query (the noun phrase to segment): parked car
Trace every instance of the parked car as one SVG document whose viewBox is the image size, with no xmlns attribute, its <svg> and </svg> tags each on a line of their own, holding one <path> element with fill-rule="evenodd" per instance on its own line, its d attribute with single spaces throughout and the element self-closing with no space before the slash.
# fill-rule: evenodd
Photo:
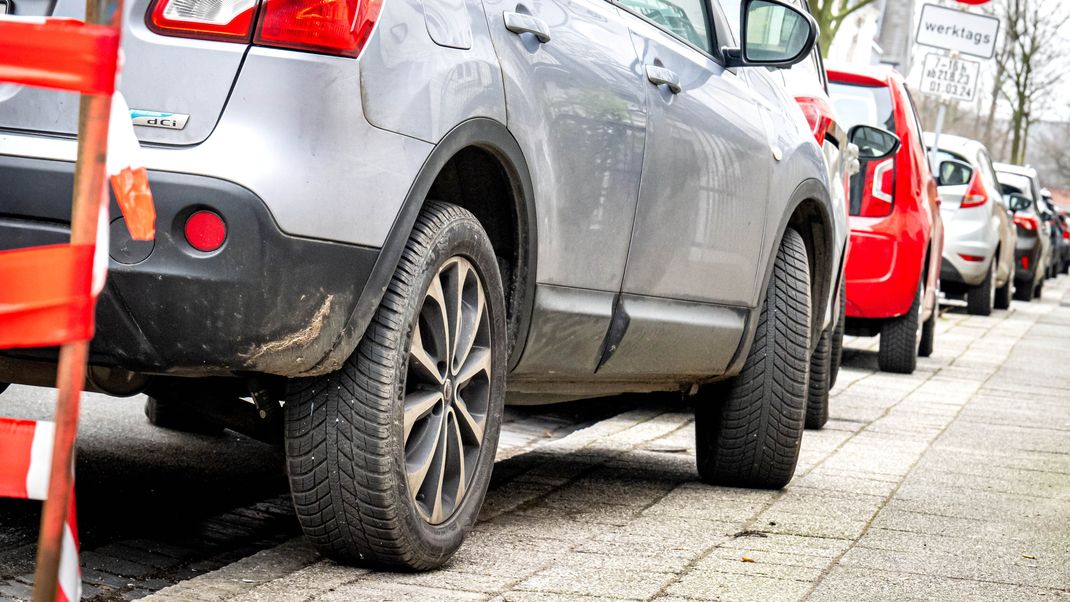
<svg viewBox="0 0 1070 602">
<path fill-rule="evenodd" d="M 943 236 L 937 189 L 925 151 L 922 128 L 903 77 L 888 67 L 851 66 L 828 68 L 829 87 L 834 106 L 847 128 L 859 124 L 881 127 L 900 140 L 894 155 L 861 161 L 861 171 L 852 178 L 850 198 L 851 253 L 846 266 L 847 298 L 847 333 L 859 336 L 880 336 L 878 360 L 881 371 L 913 373 L 918 357 L 932 354 L 937 313 L 937 294 Z"/>
<path fill-rule="evenodd" d="M 1052 226 L 1052 260 L 1049 265 L 1048 278 L 1054 278 L 1064 271 L 1064 266 L 1070 254 L 1070 231 L 1068 231 L 1063 217 L 1064 213 L 1055 203 L 1051 192 L 1046 188 L 1041 188 L 1041 198 L 1044 205 L 1051 217 L 1050 222 Z"/>
<path fill-rule="evenodd" d="M 1062 233 L 1060 243 L 1062 263 L 1057 272 L 1070 274 L 1070 214 L 1064 209 L 1056 205 L 1056 210 L 1062 224 Z"/>
<path fill-rule="evenodd" d="M 91 351 L 90 387 L 113 394 L 149 393 L 152 417 L 223 415 L 227 426 L 284 442 L 295 513 L 308 539 L 330 558 L 423 570 L 446 563 L 476 520 L 491 476 L 506 392 L 513 403 L 543 403 L 627 392 L 684 391 L 695 397 L 698 474 L 710 484 L 778 488 L 792 479 L 800 448 L 811 359 L 830 318 L 842 240 L 836 238 L 834 189 L 824 157 L 797 103 L 769 71 L 810 58 L 817 31 L 812 17 L 775 1 L 745 0 L 741 12 L 743 40 L 735 45 L 721 7 L 697 0 L 673 4 L 648 0 L 455 3 L 443 0 L 259 3 L 255 0 L 132 0 L 125 7 L 123 92 L 133 107 L 156 200 L 158 238 L 150 244 L 130 241 L 119 218 L 112 223 L 111 270 Z M 5 249 L 66 239 L 77 103 L 60 94 L 13 88 L 0 98 L 0 243 Z M 6 353 L 0 382 L 47 383 L 56 358 L 49 348 Z M 76 2 L 15 4 L 20 10 L 80 18 Z"/>
<path fill-rule="evenodd" d="M 1017 227 L 1018 242 L 1016 247 L 1015 298 L 1024 302 L 1041 296 L 1044 282 L 1052 255 L 1051 224 L 1044 214 L 1037 173 L 1034 169 L 1002 163 L 995 163 L 996 174 L 1004 195 L 1009 195 L 1008 204 L 1014 212 L 1014 222 Z"/>
<path fill-rule="evenodd" d="M 829 181 L 841 183 L 830 190 L 835 210 L 833 224 L 837 245 L 833 262 L 837 267 L 836 277 L 831 283 L 833 300 L 824 319 L 826 326 L 820 337 L 811 360 L 811 371 L 806 416 L 806 428 L 821 429 L 829 418 L 829 392 L 836 382 L 841 364 L 845 323 L 845 282 L 843 277 L 848 247 L 847 204 L 848 179 L 857 167 L 858 149 L 850 144 L 847 132 L 837 117 L 828 94 L 828 84 L 820 48 L 815 44 L 808 58 L 788 68 L 776 71 L 770 75 L 784 84 L 788 92 L 798 103 L 818 144 L 823 149 Z M 725 12 L 734 37 L 740 39 L 740 0 L 718 0 Z M 806 0 L 784 0 L 800 11 L 810 12 Z"/>
<path fill-rule="evenodd" d="M 970 139 L 951 135 L 940 135 L 939 149 L 933 150 L 934 134 L 925 133 L 926 145 L 936 157 L 938 190 L 942 201 L 940 211 L 945 233 L 945 238 L 940 275 L 940 288 L 947 296 L 966 297 L 968 314 L 989 316 L 994 308 L 1007 309 L 1011 303 L 1015 265 L 1014 257 L 1017 238 L 1012 214 L 1006 206 L 988 151 L 982 143 Z"/>
</svg>

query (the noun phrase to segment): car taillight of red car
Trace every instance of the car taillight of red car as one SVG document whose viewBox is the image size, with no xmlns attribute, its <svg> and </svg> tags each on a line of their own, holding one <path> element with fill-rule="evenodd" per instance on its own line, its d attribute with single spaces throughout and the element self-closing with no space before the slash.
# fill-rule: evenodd
<svg viewBox="0 0 1070 602">
<path fill-rule="evenodd" d="M 155 0 L 148 12 L 146 20 L 149 29 L 161 35 L 244 43 L 354 57 L 359 55 L 372 31 L 381 9 L 382 0 L 246 0 Z"/>
<path fill-rule="evenodd" d="M 962 209 L 981 206 L 988 202 L 989 198 L 987 193 L 982 183 L 979 172 L 975 171 L 972 178 L 968 189 L 962 200 L 960 207 Z"/>
<path fill-rule="evenodd" d="M 895 192 L 896 164 L 895 157 L 879 161 L 869 161 L 864 164 L 865 180 L 862 189 L 862 197 L 857 215 L 861 217 L 885 217 L 891 214 L 894 204 Z"/>
</svg>

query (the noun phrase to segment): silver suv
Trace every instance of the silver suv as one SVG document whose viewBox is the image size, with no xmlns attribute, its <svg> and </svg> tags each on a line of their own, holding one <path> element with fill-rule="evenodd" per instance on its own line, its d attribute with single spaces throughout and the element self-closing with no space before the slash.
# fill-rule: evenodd
<svg viewBox="0 0 1070 602">
<path fill-rule="evenodd" d="M 220 424 L 285 444 L 294 505 L 307 537 L 329 556 L 346 561 L 426 570 L 446 562 L 475 521 L 491 475 L 504 401 L 544 403 L 627 392 L 682 391 L 695 401 L 698 472 L 707 483 L 780 488 L 791 479 L 800 449 L 809 374 L 828 369 L 829 354 L 813 354 L 818 340 L 832 327 L 843 237 L 832 226 L 838 206 L 820 148 L 797 104 L 767 70 L 808 58 L 817 31 L 812 18 L 778 1 L 744 0 L 740 44 L 733 44 L 722 8 L 701 0 L 183 0 L 132 0 L 125 9 L 123 92 L 133 109 L 157 205 L 157 240 L 130 241 L 118 217 L 111 225 L 111 272 L 91 353 L 90 387 L 114 395 L 148 392 L 150 419 L 159 425 Z M 62 94 L 4 86 L 0 96 L 0 249 L 57 242 L 67 238 L 77 99 Z M 47 349 L 10 351 L 0 360 L 0 382 L 49 383 L 56 354 Z M 15 13 L 80 17 L 79 0 L 17 0 Z"/>
</svg>

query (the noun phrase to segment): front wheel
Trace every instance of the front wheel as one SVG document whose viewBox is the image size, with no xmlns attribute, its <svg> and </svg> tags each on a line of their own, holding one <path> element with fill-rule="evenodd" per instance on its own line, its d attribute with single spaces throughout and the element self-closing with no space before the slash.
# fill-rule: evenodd
<svg viewBox="0 0 1070 602">
<path fill-rule="evenodd" d="M 916 368 L 921 336 L 921 315 L 924 296 L 924 286 L 920 282 L 913 302 L 907 313 L 902 316 L 886 320 L 881 327 L 878 356 L 878 364 L 881 371 L 894 373 L 911 374 Z"/>
<path fill-rule="evenodd" d="M 720 386 L 703 388 L 696 407 L 696 460 L 700 475 L 708 484 L 775 489 L 784 487 L 794 475 L 803 433 L 810 361 L 811 304 L 810 278 L 806 248 L 802 238 L 796 231 L 788 229 L 779 248 L 750 351 L 740 374 Z"/>
<path fill-rule="evenodd" d="M 285 450 L 294 506 L 305 535 L 322 553 L 339 561 L 410 570 L 428 570 L 447 563 L 475 522 L 490 481 L 502 417 L 505 382 L 505 301 L 495 255 L 485 231 L 470 212 L 452 205 L 429 201 L 418 218 L 394 276 L 362 340 L 340 370 L 326 376 L 290 382 L 285 407 Z"/>
<path fill-rule="evenodd" d="M 970 288 L 967 293 L 967 313 L 971 315 L 987 316 L 991 314 L 995 305 L 996 297 L 995 280 L 997 267 L 997 262 L 994 256 L 991 262 L 990 267 L 986 274 L 985 279 L 978 285 Z"/>
</svg>

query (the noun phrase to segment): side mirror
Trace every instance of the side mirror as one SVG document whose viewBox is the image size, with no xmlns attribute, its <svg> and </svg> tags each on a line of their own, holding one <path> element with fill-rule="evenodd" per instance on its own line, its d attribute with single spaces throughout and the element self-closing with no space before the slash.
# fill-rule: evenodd
<svg viewBox="0 0 1070 602">
<path fill-rule="evenodd" d="M 894 134 L 886 130 L 872 126 L 856 125 L 849 130 L 848 135 L 849 142 L 858 146 L 859 150 L 859 158 L 863 160 L 876 160 L 883 159 L 892 155 L 898 151 L 901 145 L 899 138 Z"/>
<path fill-rule="evenodd" d="M 812 16 L 778 0 L 742 0 L 740 30 L 742 34 L 741 48 L 726 48 L 722 50 L 727 68 L 755 66 L 786 68 L 802 61 L 808 56 L 816 42 L 818 27 Z"/>
<path fill-rule="evenodd" d="M 1012 193 L 1007 195 L 1008 205 L 1012 212 L 1017 213 L 1017 212 L 1029 210 L 1032 206 L 1032 201 L 1030 198 L 1018 193 Z"/>
<path fill-rule="evenodd" d="M 938 168 L 937 179 L 938 186 L 959 186 L 969 184 L 974 174 L 974 170 L 972 166 L 967 163 L 956 160 L 946 160 L 941 162 Z"/>
</svg>

